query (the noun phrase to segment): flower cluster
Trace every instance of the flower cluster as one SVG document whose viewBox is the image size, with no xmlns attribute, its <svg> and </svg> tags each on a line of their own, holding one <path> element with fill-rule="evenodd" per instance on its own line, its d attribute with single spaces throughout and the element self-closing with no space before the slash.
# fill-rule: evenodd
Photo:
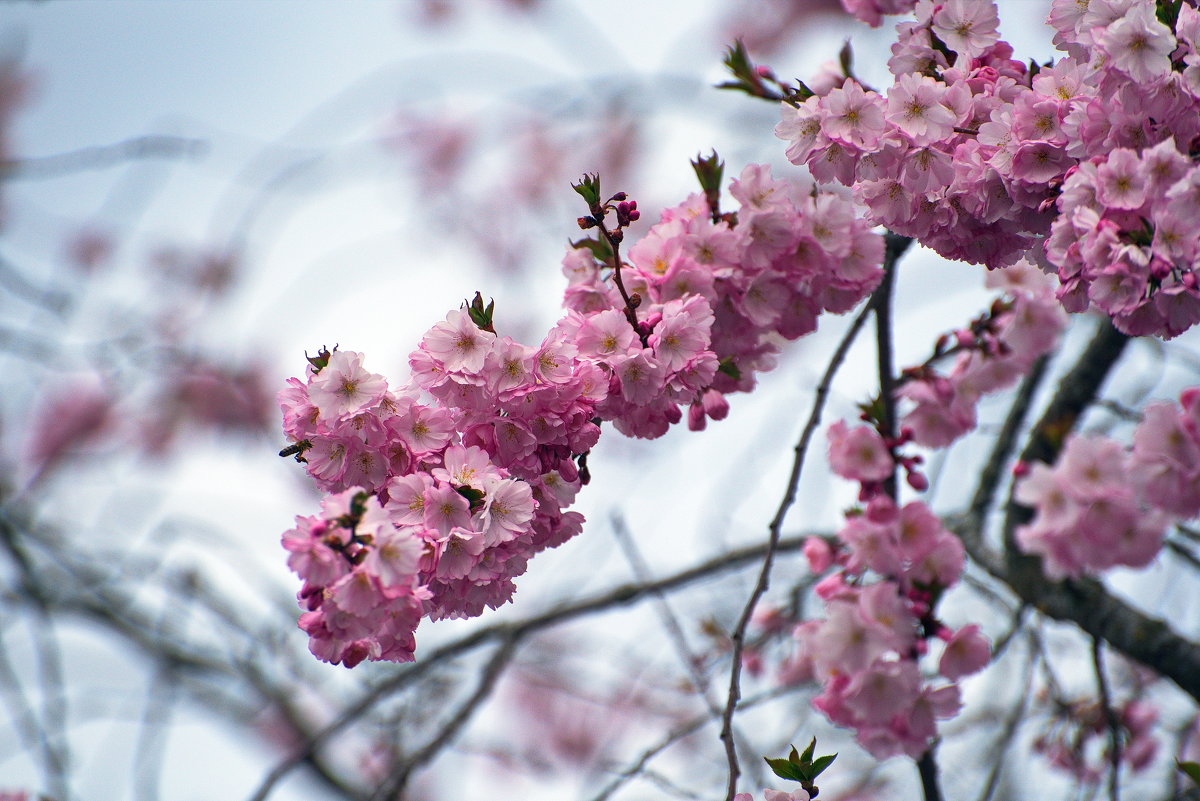
<svg viewBox="0 0 1200 801">
<path fill-rule="evenodd" d="M 1116 566 L 1143 567 L 1152 562 L 1162 546 L 1168 525 L 1175 519 L 1195 516 L 1200 510 L 1200 389 L 1189 389 L 1181 396 L 1182 411 L 1170 403 L 1150 405 L 1134 433 L 1132 451 L 1103 436 L 1073 436 L 1067 439 L 1054 467 L 1037 462 L 1026 467 L 1027 472 L 1017 483 L 1014 496 L 1018 502 L 1037 510 L 1032 522 L 1016 529 L 1017 544 L 1027 552 L 1043 556 L 1046 573 L 1056 578 L 1097 572 Z"/>
<path fill-rule="evenodd" d="M 1093 699 L 1052 704 L 1053 713 L 1047 721 L 1046 730 L 1035 739 L 1032 749 L 1046 758 L 1053 767 L 1071 774 L 1084 784 L 1097 785 L 1111 766 L 1111 731 L 1109 717 L 1101 703 Z M 1120 760 L 1134 772 L 1142 771 L 1151 766 L 1158 751 L 1159 744 L 1152 731 L 1158 720 L 1158 710 L 1144 698 L 1131 698 L 1112 710 L 1121 741 Z"/>
<path fill-rule="evenodd" d="M 605 418 L 626 434 L 654 438 L 683 417 L 679 405 L 687 404 L 692 429 L 728 413 L 725 393 L 753 388 L 755 371 L 772 367 L 778 337 L 795 338 L 814 329 L 821 310 L 845 311 L 864 297 L 881 277 L 882 239 L 857 218 L 849 201 L 834 194 L 795 193 L 753 165 L 730 188 L 742 204 L 738 214 L 721 217 L 701 195 L 670 211 L 631 252 L 633 265 L 622 265 L 614 248 L 623 229 L 640 214 L 621 194 L 616 233 L 603 228 L 608 207 L 593 201 L 593 216 L 580 224 L 605 230 L 616 265 L 608 277 L 589 249 L 576 248 L 566 258 L 568 312 L 536 348 L 497 335 L 481 297 L 432 326 L 410 357 L 411 383 L 397 390 L 363 367 L 361 353 L 322 350 L 305 380 L 291 378 L 279 398 L 292 453 L 329 497 L 322 516 L 303 518 L 284 537 L 292 568 L 306 581 L 299 595 L 312 651 L 324 660 L 351 665 L 366 659 L 412 660 L 417 620 L 475 616 L 509 601 L 531 555 L 566 541 L 581 529 L 583 516 L 565 510 L 586 478 L 583 458 L 597 441 Z M 414 553 L 418 555 L 409 573 L 396 566 Z M 635 302 L 619 282 L 622 267 Z M 394 560 L 380 554 L 381 547 L 397 552 Z"/>
<path fill-rule="evenodd" d="M 999 391 L 1011 385 L 1027 372 L 1036 360 L 1056 347 L 1066 322 L 1065 316 L 1055 299 L 1047 277 L 1026 261 L 989 273 L 986 282 L 989 287 L 1002 290 L 1008 297 L 996 300 L 988 312 L 963 329 L 940 340 L 931 359 L 924 364 L 905 370 L 897 395 L 909 404 L 900 424 L 918 445 L 934 448 L 944 448 L 976 427 L 976 408 L 984 395 Z M 952 367 L 945 373 L 935 367 L 935 362 L 954 357 Z"/>
<path fill-rule="evenodd" d="M 1200 208 L 1200 175 L 1191 146 L 1200 129 L 1200 14 L 1191 5 L 1137 0 L 1113 0 L 1091 4 L 1054 0 L 1049 21 L 1066 56 L 1043 68 L 1013 60 L 1011 46 L 999 39 L 995 3 L 964 0 L 907 2 L 844 0 L 848 10 L 874 25 L 882 14 L 916 9 L 916 21 L 900 23 L 889 66 L 896 79 L 884 97 L 849 77 L 794 105 L 786 104 L 776 134 L 789 142 L 787 156 L 819 179 L 851 186 L 874 220 L 955 259 L 1003 267 L 1028 253 L 1060 277 L 1059 297 L 1072 312 L 1098 306 L 1126 333 L 1175 336 L 1200 320 L 1200 287 L 1195 273 L 1200 259 L 1200 232 L 1188 224 Z"/>
<path fill-rule="evenodd" d="M 774 367 L 780 337 L 790 340 L 814 331 L 821 311 L 844 312 L 852 308 L 877 285 L 882 275 L 883 239 L 859 216 L 850 200 L 830 191 L 813 193 L 772 179 L 767 166 L 749 165 L 729 188 L 741 206 L 735 214 L 717 215 L 704 195 L 697 194 L 665 214 L 629 252 L 631 263 L 622 269 L 624 286 L 636 297 L 637 330 L 627 322 L 625 300 L 609 277 L 614 268 L 583 247 L 569 253 L 563 265 L 570 282 L 564 302 L 570 311 L 557 329 L 578 346 L 579 358 L 600 365 L 612 376 L 609 394 L 596 410 L 626 435 L 654 438 L 682 419 L 681 404 L 688 405 L 688 427 L 702 430 L 707 418 L 722 419 L 729 409 L 725 394 L 753 389 L 756 373 Z"/>
<path fill-rule="evenodd" d="M 839 569 L 818 583 L 817 592 L 825 604 L 826 618 L 801 623 L 794 632 L 799 650 L 786 670 L 792 681 L 814 678 L 824 685 L 812 704 L 836 724 L 856 730 L 859 743 L 879 759 L 902 753 L 916 758 L 925 752 L 937 732 L 936 720 L 956 716 L 961 704 L 956 680 L 984 668 L 990 659 L 990 644 L 974 624 L 953 631 L 938 622 L 932 611 L 940 595 L 957 581 L 964 567 L 964 552 L 960 541 L 945 529 L 925 504 L 916 500 L 900 508 L 885 494 L 876 494 L 861 513 L 851 516 L 833 543 L 812 538 L 804 548 L 813 572 L 823 572 L 835 564 Z M 944 641 L 937 672 L 948 681 L 935 687 L 923 678 L 917 663 L 932 639 Z"/>
<path fill-rule="evenodd" d="M 600 436 L 593 409 L 609 384 L 593 365 L 576 361 L 571 346 L 553 333 L 537 348 L 529 348 L 479 328 L 466 311 L 457 310 L 429 331 L 411 358 L 414 385 L 392 393 L 382 377 L 365 371 L 359 353 L 338 351 L 318 357 L 306 383 L 294 378 L 280 395 L 286 430 L 311 476 L 327 491 L 341 491 L 327 500 L 321 517 L 298 518 L 297 527 L 283 535 L 291 567 L 306 581 L 298 597 L 309 612 L 300 619 L 314 653 L 327 661 L 351 666 L 365 658 L 407 662 L 413 658 L 412 632 L 420 618 L 470 617 L 509 601 L 531 555 L 564 542 L 581 529 L 583 516 L 562 509 L 572 502 L 581 482 L 573 456 L 587 452 Z M 353 501 L 363 506 L 359 515 L 345 511 Z M 435 399 L 431 404 L 419 403 L 421 389 Z"/>
</svg>

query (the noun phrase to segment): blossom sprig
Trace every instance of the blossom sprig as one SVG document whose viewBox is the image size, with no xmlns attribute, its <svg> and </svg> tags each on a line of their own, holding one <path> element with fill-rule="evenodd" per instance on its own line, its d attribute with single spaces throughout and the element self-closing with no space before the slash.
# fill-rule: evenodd
<svg viewBox="0 0 1200 801">
<path fill-rule="evenodd" d="M 737 211 L 714 215 L 706 196 L 718 179 L 717 161 L 704 168 L 712 181 L 682 204 L 669 210 L 629 251 L 629 262 L 622 269 L 623 285 L 615 285 L 609 261 L 598 257 L 593 248 L 579 247 L 567 255 L 563 268 L 570 282 L 565 300 L 569 316 L 560 324 L 565 336 L 579 343 L 581 356 L 594 360 L 614 377 L 612 390 L 597 411 L 626 435 L 657 438 L 682 418 L 681 405 L 687 405 L 688 426 L 696 430 L 728 414 L 727 394 L 752 390 L 757 372 L 773 367 L 780 337 L 791 340 L 815 330 L 819 313 L 849 311 L 873 289 L 882 276 L 883 239 L 859 218 L 852 203 L 843 197 L 777 181 L 765 166 L 749 165 L 728 189 L 739 204 Z M 638 298 L 638 338 L 626 334 L 629 311 L 623 286 Z"/>
<path fill-rule="evenodd" d="M 641 218 L 636 202 L 628 200 L 626 193 L 618 192 L 604 203 L 600 202 L 600 180 L 598 174 L 585 174 L 579 183 L 572 184 L 572 188 L 582 197 L 588 205 L 590 216 L 580 217 L 577 221 L 580 228 L 585 230 L 594 227 L 600 232 L 605 247 L 601 250 L 598 245 L 592 248 L 593 253 L 604 252 L 613 272 L 613 280 L 622 298 L 625 317 L 641 341 L 643 348 L 649 347 L 647 327 L 638 321 L 636 310 L 641 303 L 641 296 L 635 292 L 631 295 L 626 289 L 622 274 L 623 262 L 620 253 L 620 245 L 624 237 L 623 229 Z M 606 216 L 611 212 L 616 214 L 617 227 L 610 230 L 606 223 Z"/>
<path fill-rule="evenodd" d="M 291 567 L 305 580 L 298 597 L 306 611 L 300 621 L 315 656 L 350 667 L 364 660 L 412 661 L 415 653 L 415 629 L 422 618 L 471 617 L 508 601 L 532 554 L 563 543 L 581 529 L 583 517 L 565 510 L 581 485 L 575 459 L 596 443 L 595 404 L 608 385 L 594 366 L 574 360 L 571 345 L 550 335 L 536 350 L 482 329 L 465 309 L 457 309 L 430 330 L 410 358 L 414 373 L 410 385 L 393 392 L 383 377 L 365 371 L 362 354 L 346 351 L 330 352 L 326 366 L 303 381 L 294 378 L 280 395 L 286 433 L 303 448 L 306 471 L 329 493 L 320 516 L 297 518 L 297 526 L 283 536 Z"/>
<path fill-rule="evenodd" d="M 787 758 L 764 758 L 774 774 L 781 778 L 798 782 L 809 799 L 816 798 L 820 792 L 815 783 L 817 777 L 822 773 L 835 761 L 837 753 L 815 757 L 816 738 L 814 737 L 801 755 L 793 745 Z"/>
<path fill-rule="evenodd" d="M 959 581 L 965 564 L 964 547 L 922 500 L 901 505 L 884 488 L 897 469 L 904 469 L 910 486 L 921 492 L 929 485 L 920 470 L 921 455 L 906 452 L 908 446 L 944 447 L 975 426 L 974 408 L 982 395 L 1010 384 L 1056 344 L 1065 322 L 1045 276 L 1029 264 L 1023 264 L 990 273 L 987 284 L 1004 292 L 987 311 L 950 336 L 940 337 L 926 362 L 902 371 L 895 383 L 900 399 L 916 403 L 901 419 L 899 434 L 889 435 L 879 397 L 860 406 L 862 426 L 837 421 L 828 428 L 830 468 L 835 474 L 859 484 L 859 506 L 848 511 L 843 528 L 832 538 L 810 538 L 803 549 L 813 575 L 826 574 L 815 590 L 825 604 L 826 618 L 802 622 L 794 628 L 795 652 L 779 669 L 786 681 L 818 680 L 823 688 L 812 704 L 836 724 L 854 729 L 861 745 L 880 759 L 900 753 L 919 759 L 937 736 L 937 721 L 955 716 L 960 706 L 959 680 L 987 667 L 992 656 L 991 644 L 976 624 L 950 628 L 936 612 L 943 595 Z M 925 425 L 938 417 L 936 403 L 956 402 L 962 416 L 950 429 Z M 937 656 L 937 680 L 921 670 L 918 663 L 931 653 Z M 932 390 L 929 398 L 916 390 Z"/>
<path fill-rule="evenodd" d="M 1016 529 L 1016 542 L 1023 551 L 1042 556 L 1045 573 L 1056 578 L 1093 574 L 1116 566 L 1143 567 L 1152 562 L 1162 548 L 1170 523 L 1200 514 L 1200 388 L 1191 388 L 1181 393 L 1180 404 L 1158 403 L 1148 406 L 1128 448 L 1113 439 L 1096 435 L 1068 437 L 1054 466 L 1038 463 L 1020 465 L 1013 498 L 1036 511 L 1033 521 Z"/>
<path fill-rule="evenodd" d="M 896 382 L 897 395 L 907 407 L 900 419 L 901 431 L 908 431 L 916 445 L 943 449 L 976 427 L 978 406 L 983 397 L 1012 385 L 1031 368 L 1036 360 L 1056 348 L 1067 320 L 1056 299 L 1049 278 L 1026 261 L 1017 264 L 988 274 L 985 284 L 1004 293 L 991 304 L 989 310 L 958 331 L 939 337 L 931 355 L 923 363 L 903 369 Z"/>
<path fill-rule="evenodd" d="M 780 101 L 796 106 L 814 94 L 799 78 L 794 87 L 782 82 L 769 67 L 753 64 L 743 42 L 739 37 L 728 47 L 722 62 L 735 79 L 717 84 L 715 88 L 740 91 L 754 97 L 776 102 Z"/>
<path fill-rule="evenodd" d="M 1070 312 L 1100 308 L 1124 334 L 1174 337 L 1200 320 L 1200 232 L 1187 221 L 1196 219 L 1200 170 L 1192 150 L 1200 117 L 1200 10 L 1175 0 L 1132 0 L 1103 13 L 1069 0 L 1054 0 L 1048 20 L 1064 57 L 1042 66 L 1015 61 L 1011 45 L 999 38 L 995 3 L 959 0 L 936 3 L 907 0 L 846 0 L 846 7 L 866 22 L 878 26 L 882 15 L 916 10 L 916 21 L 899 23 L 889 66 L 896 80 L 885 92 L 874 92 L 852 78 L 818 87 L 818 92 L 800 103 L 782 103 L 777 135 L 788 142 L 787 157 L 822 181 L 849 185 L 875 221 L 952 259 L 1001 267 L 1028 256 L 1059 278 L 1058 298 Z"/>
<path fill-rule="evenodd" d="M 936 602 L 960 578 L 966 558 L 961 543 L 920 500 L 899 507 L 887 494 L 877 494 L 859 512 L 850 514 L 834 542 L 813 538 L 804 547 L 812 572 L 821 573 L 837 567 L 818 583 L 815 591 L 825 604 L 825 618 L 803 622 L 794 629 L 795 652 L 782 669 L 790 681 L 818 680 L 823 690 L 811 703 L 833 723 L 855 730 L 858 743 L 879 759 L 903 753 L 916 759 L 926 752 L 937 735 L 937 720 L 955 717 L 961 705 L 957 680 L 982 669 L 991 661 L 991 645 L 976 625 L 967 625 L 955 631 L 936 618 Z M 935 643 L 942 645 L 937 670 L 944 682 L 925 678 L 917 665 Z"/>
<path fill-rule="evenodd" d="M 771 368 L 780 337 L 793 339 L 814 329 L 820 311 L 848 311 L 878 283 L 883 245 L 843 198 L 800 190 L 772 179 L 767 168 L 751 165 L 729 188 L 742 205 L 733 219 L 713 218 L 704 198 L 695 196 L 667 214 L 631 251 L 630 265 L 620 258 L 621 232 L 641 215 L 623 192 L 602 201 L 598 176 L 586 176 L 575 188 L 589 203 L 591 225 L 605 236 L 567 254 L 567 313 L 534 348 L 495 333 L 494 306 L 478 294 L 429 330 L 409 358 L 412 378 L 398 389 L 365 368 L 363 354 L 335 349 L 310 357 L 306 378 L 292 378 L 279 396 L 289 448 L 327 496 L 321 516 L 301 517 L 284 538 L 291 566 L 301 577 L 302 625 L 318 658 L 350 666 L 369 658 L 404 662 L 415 658 L 415 629 L 421 618 L 474 617 L 509 600 L 532 555 L 565 542 L 581 530 L 583 517 L 565 509 L 588 478 L 586 460 L 606 419 L 626 434 L 656 438 L 681 419 L 685 404 L 692 429 L 729 413 L 725 393 L 752 389 L 755 371 Z M 625 270 L 637 289 L 631 295 L 621 282 Z"/>
</svg>

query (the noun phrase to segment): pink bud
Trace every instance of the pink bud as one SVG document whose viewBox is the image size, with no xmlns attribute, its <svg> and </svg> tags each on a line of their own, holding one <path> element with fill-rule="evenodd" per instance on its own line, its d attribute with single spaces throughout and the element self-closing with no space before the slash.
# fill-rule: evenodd
<svg viewBox="0 0 1200 801">
<path fill-rule="evenodd" d="M 814 588 L 815 594 L 823 600 L 828 601 L 845 593 L 848 588 L 844 580 L 843 576 L 840 572 L 831 574 L 816 584 Z"/>
<path fill-rule="evenodd" d="M 763 670 L 763 661 L 760 653 L 752 649 L 748 648 L 743 650 L 742 657 L 742 662 L 743 668 L 753 676 L 758 676 L 762 674 Z"/>
<path fill-rule="evenodd" d="M 687 422 L 689 430 L 696 431 L 701 431 L 706 429 L 707 420 L 704 411 L 704 407 L 700 404 L 694 402 L 688 407 Z"/>
<path fill-rule="evenodd" d="M 913 469 L 907 473 L 906 480 L 910 487 L 917 491 L 922 492 L 928 489 L 929 482 L 926 476 L 922 473 Z"/>
<path fill-rule="evenodd" d="M 810 537 L 804 542 L 803 552 L 808 562 L 810 571 L 815 574 L 821 573 L 830 567 L 833 561 L 833 553 L 829 545 L 824 539 L 817 537 Z"/>
<path fill-rule="evenodd" d="M 724 419 L 728 414 L 729 410 L 729 403 L 723 393 L 713 389 L 708 389 L 703 395 L 701 399 L 705 413 L 711 418 L 716 421 Z"/>
<path fill-rule="evenodd" d="M 883 494 L 878 494 L 871 498 L 867 505 L 866 512 L 867 518 L 876 524 L 888 524 L 897 519 L 899 511 L 891 498 Z"/>
</svg>

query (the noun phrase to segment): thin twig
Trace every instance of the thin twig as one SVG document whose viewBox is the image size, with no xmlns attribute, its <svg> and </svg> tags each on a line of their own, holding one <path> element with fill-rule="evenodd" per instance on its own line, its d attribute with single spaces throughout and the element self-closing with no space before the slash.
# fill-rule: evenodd
<svg viewBox="0 0 1200 801">
<path fill-rule="evenodd" d="M 740 771 L 733 734 L 733 718 L 740 695 L 741 660 L 746 631 L 758 602 L 767 590 L 774 557 L 780 543 L 782 524 L 796 497 L 801 473 L 810 441 L 820 420 L 833 379 L 871 311 L 869 302 L 854 320 L 833 354 L 823 376 L 816 389 L 812 410 L 799 440 L 794 448 L 794 457 L 784 496 L 769 526 L 769 537 L 757 583 L 744 609 L 732 636 L 732 644 L 730 682 L 720 737 L 725 746 L 728 769 L 726 801 L 731 801 L 736 793 L 737 781 Z"/>
<path fill-rule="evenodd" d="M 1047 373 L 1048 358 L 1044 356 L 1037 359 L 1023 379 L 1010 405 L 1008 413 L 982 471 L 968 511 L 971 516 L 982 523 L 993 502 L 1000 480 L 1005 473 L 1003 469 L 1013 452 L 1018 434 L 1031 407 L 1033 397 Z"/>
<path fill-rule="evenodd" d="M 720 715 L 720 708 L 709 694 L 709 681 L 700 669 L 697 658 L 688 645 L 685 633 L 664 594 L 660 592 L 653 595 L 653 602 L 677 654 L 694 686 L 696 693 L 701 696 L 706 706 L 713 715 Z M 622 549 L 637 581 L 644 584 L 652 580 L 650 572 L 634 540 L 629 531 L 623 515 L 617 511 L 611 517 L 611 523 L 614 535 Z"/>
<path fill-rule="evenodd" d="M 1101 708 L 1110 734 L 1110 747 L 1109 751 L 1110 771 L 1108 788 L 1110 801 L 1119 801 L 1119 782 L 1121 751 L 1120 723 L 1113 705 L 1103 662 L 1103 642 L 1099 637 L 1092 637 L 1092 656 Z"/>
<path fill-rule="evenodd" d="M 1018 702 L 1006 719 L 997 743 L 991 750 L 996 756 L 982 790 L 978 801 L 990 801 L 999 785 L 999 779 L 1007 754 L 1013 743 L 1018 728 L 1025 715 L 1029 701 L 1033 677 L 1038 660 L 1038 653 L 1035 647 L 1030 650 L 1029 658 L 1026 664 L 1024 686 L 1018 697 Z"/>
<path fill-rule="evenodd" d="M 398 765 L 370 797 L 371 801 L 385 801 L 389 799 L 399 799 L 413 771 L 435 758 L 440 751 L 451 742 L 482 706 L 487 697 L 492 693 L 499 678 L 514 656 L 519 641 L 515 636 L 506 637 L 488 662 L 474 690 L 468 698 L 463 701 L 433 739 Z"/>
<path fill-rule="evenodd" d="M 872 295 L 869 306 L 874 312 L 876 320 L 877 367 L 879 385 L 879 399 L 882 412 L 881 429 L 886 438 L 895 439 L 897 432 L 894 361 L 893 356 L 891 311 L 893 290 L 895 279 L 895 266 L 898 260 L 912 243 L 912 239 L 888 232 L 885 237 L 885 250 L 884 273 L 881 283 Z M 895 500 L 897 496 L 896 474 L 894 466 L 892 473 L 884 482 L 884 491 Z"/>
<path fill-rule="evenodd" d="M 1195 568 L 1200 569 L 1200 557 L 1188 547 L 1179 542 L 1169 539 L 1164 542 L 1165 547 L 1181 559 Z"/>
<path fill-rule="evenodd" d="M 594 797 L 589 801 L 607 801 L 614 793 L 631 780 L 641 774 L 648 763 L 658 755 L 677 742 L 701 729 L 715 718 L 710 714 L 701 714 L 674 728 L 661 740 L 641 753 L 638 758 L 622 771 Z M 739 702 L 738 710 L 747 709 L 799 690 L 799 685 L 776 687 Z"/>
<path fill-rule="evenodd" d="M 917 761 L 917 767 L 923 790 L 925 801 L 941 801 L 941 795 L 938 777 L 938 767 L 935 755 L 936 742 Z"/>
<path fill-rule="evenodd" d="M 892 291 L 895 279 L 895 263 L 912 243 L 912 239 L 888 232 L 886 236 L 886 249 L 883 280 L 871 299 L 871 307 L 875 313 L 876 323 L 877 362 L 879 387 L 880 429 L 887 440 L 894 441 L 897 435 L 895 380 L 892 337 Z M 942 801 L 938 780 L 938 768 L 935 756 L 936 742 L 916 760 L 925 801 Z M 883 483 L 883 492 L 894 501 L 898 500 L 896 465 L 892 469 Z"/>
<path fill-rule="evenodd" d="M 66 735 L 67 707 L 61 655 L 55 632 L 56 628 L 50 614 L 49 595 L 25 548 L 19 531 L 7 525 L 0 525 L 0 539 L 18 570 L 23 592 L 32 602 L 34 618 L 31 627 L 43 706 L 41 724 L 37 728 L 43 759 L 43 766 L 47 788 L 51 794 L 64 801 L 69 801 L 69 745 Z"/>
<path fill-rule="evenodd" d="M 562 605 L 540 615 L 519 622 L 495 624 L 478 629 L 442 647 L 368 691 L 357 701 L 346 706 L 337 718 L 310 736 L 294 753 L 271 770 L 251 797 L 251 801 L 263 801 L 280 781 L 292 770 L 302 764 L 333 736 L 377 706 L 382 699 L 407 687 L 430 671 L 459 656 L 494 641 L 509 637 L 520 638 L 575 619 L 636 603 L 657 593 L 679 590 L 692 584 L 761 561 L 768 550 L 768 545 L 756 545 L 723 554 L 694 567 L 646 584 L 625 584 L 575 603 Z M 800 535 L 779 541 L 775 553 L 800 551 L 810 535 Z"/>
</svg>

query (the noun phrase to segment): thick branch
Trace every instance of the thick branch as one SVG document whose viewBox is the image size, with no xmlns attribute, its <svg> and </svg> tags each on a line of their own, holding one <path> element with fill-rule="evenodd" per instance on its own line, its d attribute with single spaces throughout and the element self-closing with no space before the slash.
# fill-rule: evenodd
<svg viewBox="0 0 1200 801">
<path fill-rule="evenodd" d="M 1147 615 L 1109 594 L 1100 581 L 1084 578 L 1053 582 L 1044 575 L 1039 557 L 1022 554 L 1014 544 L 1014 529 L 1030 520 L 1033 512 L 1009 498 L 1005 523 L 1006 553 L 1001 557 L 983 546 L 981 533 L 983 520 L 979 510 L 946 521 L 960 535 L 972 559 L 1008 586 L 1025 602 L 1051 618 L 1074 623 L 1091 636 L 1101 639 L 1120 652 L 1172 680 L 1195 699 L 1200 700 L 1200 644 L 1189 641 L 1163 621 Z M 1065 438 L 1097 394 L 1103 382 L 1124 351 L 1128 338 L 1105 321 L 1071 371 L 1063 378 L 1052 401 L 1033 430 L 1021 460 L 1053 462 Z"/>
</svg>

